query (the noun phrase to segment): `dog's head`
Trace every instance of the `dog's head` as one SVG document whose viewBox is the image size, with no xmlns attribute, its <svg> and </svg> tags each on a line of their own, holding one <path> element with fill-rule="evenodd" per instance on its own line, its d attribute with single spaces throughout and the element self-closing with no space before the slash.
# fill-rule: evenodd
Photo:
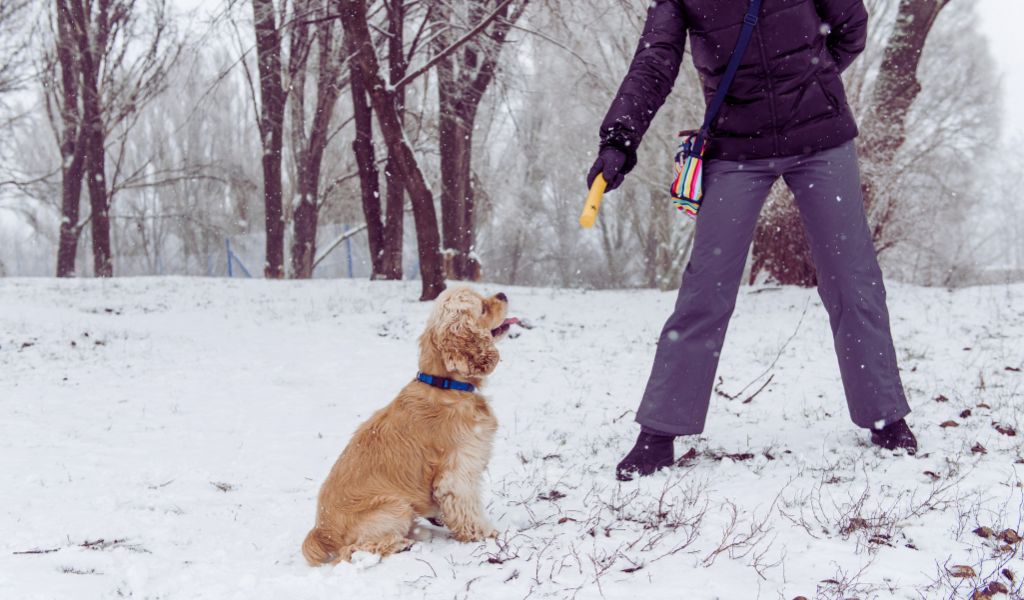
<svg viewBox="0 0 1024 600">
<path fill-rule="evenodd" d="M 420 339 L 420 370 L 440 376 L 440 370 L 461 378 L 478 378 L 488 375 L 496 368 L 500 356 L 494 343 L 506 334 L 511 323 L 506 321 L 508 301 L 506 296 L 501 293 L 486 298 L 468 287 L 458 287 L 444 291 L 436 301 L 424 332 Z"/>
</svg>

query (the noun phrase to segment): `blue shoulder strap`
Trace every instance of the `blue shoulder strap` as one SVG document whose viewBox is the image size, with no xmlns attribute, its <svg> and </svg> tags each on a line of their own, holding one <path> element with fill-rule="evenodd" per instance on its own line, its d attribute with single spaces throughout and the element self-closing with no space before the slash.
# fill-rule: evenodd
<svg viewBox="0 0 1024 600">
<path fill-rule="evenodd" d="M 712 123 L 723 105 L 732 82 L 736 74 L 749 43 L 758 20 L 762 0 L 752 0 L 743 22 L 743 27 L 725 73 L 720 81 L 715 94 L 707 109 L 704 122 L 699 133 L 694 147 L 698 149 L 702 148 L 704 139 L 708 137 Z"/>
</svg>

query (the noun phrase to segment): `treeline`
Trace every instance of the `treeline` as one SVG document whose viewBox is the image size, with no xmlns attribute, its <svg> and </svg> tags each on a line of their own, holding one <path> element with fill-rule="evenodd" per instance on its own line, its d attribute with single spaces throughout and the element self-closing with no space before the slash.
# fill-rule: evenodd
<svg viewBox="0 0 1024 600">
<path fill-rule="evenodd" d="M 581 232 L 575 223 L 600 121 L 634 52 L 647 4 L 626 0 L 229 0 L 184 13 L 166 0 L 55 0 L 0 2 L 0 125 L 6 130 L 0 150 L 0 206 L 17 214 L 18 256 L 49 257 L 47 271 L 57 276 L 212 272 L 212 256 L 221 264 L 226 239 L 259 254 L 265 278 L 313 278 L 343 223 L 366 258 L 365 274 L 376 279 L 420 278 L 424 300 L 435 297 L 449 279 L 563 286 L 671 288 L 685 263 L 694 228 L 671 211 L 666 195 L 675 132 L 699 122 L 703 109 L 698 75 L 688 66 L 640 150 L 641 164 L 620 191 L 610 195 L 595 232 Z M 988 260 L 974 247 L 979 237 L 995 238 L 1003 220 L 948 214 L 964 181 L 979 177 L 999 135 L 997 78 L 971 3 L 960 0 L 867 0 L 873 23 L 868 49 L 846 76 L 850 99 L 859 117 L 866 201 L 878 250 L 890 271 L 907 280 L 948 285 Z M 754 245 L 750 276 L 806 285 L 815 282 L 796 213 L 781 186 L 766 209 Z M 0 247 L 0 260 L 10 261 L 11 245 Z M 994 243 L 991 257 L 1006 250 Z"/>
</svg>

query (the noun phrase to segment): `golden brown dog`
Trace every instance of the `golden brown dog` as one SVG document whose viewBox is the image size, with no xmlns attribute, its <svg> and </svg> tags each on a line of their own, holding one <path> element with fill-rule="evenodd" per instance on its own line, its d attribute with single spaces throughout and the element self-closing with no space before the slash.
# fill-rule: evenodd
<svg viewBox="0 0 1024 600">
<path fill-rule="evenodd" d="M 415 517 L 440 518 L 459 541 L 474 541 L 497 535 L 484 514 L 478 486 L 491 454 L 492 438 L 498 425 L 484 397 L 475 392 L 437 388 L 416 379 L 403 388 L 396 398 L 359 427 L 332 469 L 320 491 L 315 524 L 302 545 L 303 554 L 311 565 L 349 560 L 353 553 L 360 550 L 385 556 L 405 549 L 414 542 L 410 537 Z M 438 298 L 419 342 L 419 366 L 421 373 L 480 386 L 500 360 L 495 341 L 507 332 L 514 319 L 506 320 L 507 298 L 501 293 L 487 299 L 467 287 L 448 290 Z"/>
</svg>

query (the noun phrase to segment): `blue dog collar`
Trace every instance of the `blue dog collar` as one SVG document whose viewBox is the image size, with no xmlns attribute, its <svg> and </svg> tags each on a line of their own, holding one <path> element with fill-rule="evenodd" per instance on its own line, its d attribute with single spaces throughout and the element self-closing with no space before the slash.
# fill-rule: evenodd
<svg viewBox="0 0 1024 600">
<path fill-rule="evenodd" d="M 417 374 L 417 380 L 440 389 L 461 391 L 468 392 L 473 392 L 477 389 L 471 384 L 437 376 L 428 375 L 421 372 Z"/>
</svg>

